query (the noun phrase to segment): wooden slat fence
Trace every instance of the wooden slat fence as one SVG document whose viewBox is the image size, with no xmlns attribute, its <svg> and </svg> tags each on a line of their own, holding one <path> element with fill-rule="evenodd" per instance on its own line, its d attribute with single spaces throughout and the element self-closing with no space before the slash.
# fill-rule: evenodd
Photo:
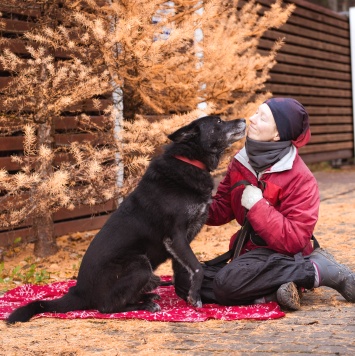
<svg viewBox="0 0 355 356">
<path fill-rule="evenodd" d="M 310 116 L 312 137 L 310 143 L 305 147 L 300 149 L 300 153 L 305 161 L 307 163 L 354 158 L 354 126 L 352 112 L 352 94 L 351 81 L 349 19 L 345 16 L 337 14 L 330 10 L 302 0 L 286 1 L 284 3 L 294 3 L 297 7 L 286 24 L 279 29 L 268 31 L 263 37 L 260 44 L 260 50 L 268 50 L 276 39 L 284 37 L 286 42 L 277 55 L 277 64 L 271 71 L 271 77 L 268 81 L 266 87 L 276 96 L 283 96 L 292 97 L 298 100 L 304 105 Z M 259 0 L 266 9 L 273 1 Z"/>
<path fill-rule="evenodd" d="M 292 97 L 300 101 L 306 108 L 310 116 L 312 136 L 310 144 L 300 150 L 303 159 L 308 163 L 340 159 L 354 158 L 354 147 L 351 87 L 350 47 L 348 18 L 303 0 L 285 1 L 295 3 L 297 7 L 288 22 L 280 29 L 268 31 L 261 40 L 259 48 L 262 53 L 268 51 L 276 39 L 284 36 L 285 42 L 277 57 L 277 64 L 271 71 L 271 76 L 266 86 L 274 95 Z M 78 231 L 82 231 L 100 228 L 107 219 L 108 215 L 115 207 L 115 203 L 112 201 L 93 209 L 85 205 L 72 211 L 62 209 L 54 215 L 56 236 Z M 12 8 L 10 13 L 6 7 L 0 5 L 0 10 L 4 15 L 3 19 L 6 23 L 6 28 L 3 34 L 8 40 L 15 53 L 22 54 L 26 53 L 24 45 L 16 36 L 33 27 L 33 21 L 40 13 L 34 9 L 26 12 Z M 12 171 L 18 170 L 18 165 L 10 160 L 11 154 L 21 153 L 23 137 L 16 136 L 0 137 L 0 166 Z M 82 140 L 90 137 L 76 130 L 76 122 L 70 115 L 56 119 L 56 143 L 69 142 L 76 139 Z M 22 226 L 17 229 L 9 231 L 0 231 L 0 246 L 7 245 L 20 235 L 24 241 L 30 241 L 32 235 L 31 226 Z M 89 102 L 76 109 L 89 113 L 95 121 L 100 122 L 100 115 Z M 8 74 L 0 67 L 0 90 L 9 82 Z M 258 0 L 265 11 L 274 1 Z M 108 97 L 102 104 L 106 105 L 111 102 Z"/>
</svg>

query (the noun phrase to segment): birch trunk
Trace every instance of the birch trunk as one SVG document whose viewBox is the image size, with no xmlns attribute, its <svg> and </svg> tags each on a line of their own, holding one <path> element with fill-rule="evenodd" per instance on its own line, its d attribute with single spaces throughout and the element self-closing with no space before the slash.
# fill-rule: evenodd
<svg viewBox="0 0 355 356">
<path fill-rule="evenodd" d="M 35 235 L 35 241 L 34 252 L 37 257 L 44 257 L 52 255 L 56 253 L 58 249 L 54 233 L 53 218 L 49 209 L 40 209 L 33 220 L 33 228 Z M 38 125 L 37 140 L 38 148 L 42 145 L 51 147 L 54 141 L 51 119 Z M 37 168 L 37 172 L 43 180 L 46 180 L 48 176 L 52 173 L 52 162 L 49 161 L 44 164 L 40 164 Z"/>
</svg>

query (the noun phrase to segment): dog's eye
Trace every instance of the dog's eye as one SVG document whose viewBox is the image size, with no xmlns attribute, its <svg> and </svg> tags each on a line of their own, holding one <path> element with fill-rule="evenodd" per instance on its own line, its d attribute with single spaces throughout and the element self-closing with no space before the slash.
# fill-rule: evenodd
<svg viewBox="0 0 355 356">
<path fill-rule="evenodd" d="M 222 120 L 219 118 L 218 117 L 217 123 L 222 123 Z"/>
</svg>

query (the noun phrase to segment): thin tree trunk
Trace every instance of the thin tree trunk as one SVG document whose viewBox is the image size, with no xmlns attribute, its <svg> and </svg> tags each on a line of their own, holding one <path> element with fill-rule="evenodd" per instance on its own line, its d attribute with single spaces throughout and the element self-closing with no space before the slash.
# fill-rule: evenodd
<svg viewBox="0 0 355 356">
<path fill-rule="evenodd" d="M 53 222 L 52 215 L 48 213 L 44 213 L 44 214 L 35 218 L 33 222 L 33 226 L 36 238 L 34 249 L 35 256 L 40 257 L 46 257 L 54 254 L 58 251 L 58 247 L 54 235 L 54 227 Z"/>
<path fill-rule="evenodd" d="M 53 217 L 50 209 L 44 209 L 42 208 L 37 210 L 37 214 L 33 219 L 33 228 L 35 235 L 35 239 L 34 254 L 39 257 L 45 257 L 55 254 L 58 250 L 58 246 L 55 238 Z M 35 121 L 38 125 L 37 130 L 37 149 L 39 150 L 41 146 L 53 148 L 54 142 L 54 130 L 53 121 L 50 114 L 48 114 L 45 110 L 43 114 L 40 109 L 36 115 Z M 46 181 L 53 171 L 53 162 L 49 161 L 45 161 L 38 164 L 36 171 L 44 182 Z M 53 11 L 53 19 L 57 18 L 55 14 L 59 4 L 55 2 L 44 2 L 42 10 L 42 15 L 47 14 Z M 44 63 L 39 77 L 45 82 L 47 75 L 47 69 Z"/>
<path fill-rule="evenodd" d="M 52 255 L 56 253 L 58 249 L 54 233 L 53 218 L 49 210 L 39 211 L 33 220 L 33 227 L 35 235 L 35 241 L 34 252 L 37 257 L 44 257 Z M 54 141 L 52 123 L 50 119 L 38 125 L 37 140 L 38 149 L 42 144 L 48 147 L 52 147 Z M 52 162 L 42 163 L 37 167 L 37 172 L 43 180 L 46 180 L 48 176 L 52 173 Z"/>
</svg>

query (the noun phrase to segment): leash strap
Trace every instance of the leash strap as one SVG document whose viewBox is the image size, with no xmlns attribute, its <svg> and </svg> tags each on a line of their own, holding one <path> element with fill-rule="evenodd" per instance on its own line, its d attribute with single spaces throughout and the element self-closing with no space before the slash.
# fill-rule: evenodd
<svg viewBox="0 0 355 356">
<path fill-rule="evenodd" d="M 237 257 L 240 253 L 243 246 L 247 240 L 248 233 L 250 233 L 251 227 L 249 221 L 245 218 L 244 223 L 233 245 L 232 249 L 213 259 L 208 261 L 203 262 L 208 266 L 216 265 L 223 262 L 226 262 L 231 259 Z M 250 182 L 246 180 L 241 180 L 232 185 L 227 192 L 222 195 L 223 196 L 229 193 L 234 189 L 239 186 L 244 185 L 250 185 Z"/>
<path fill-rule="evenodd" d="M 250 237 L 250 233 L 252 229 L 250 222 L 245 218 L 244 224 L 243 225 L 237 238 L 237 242 L 234 251 L 233 256 L 232 260 L 233 259 L 239 256 L 243 247 L 249 238 Z"/>
<path fill-rule="evenodd" d="M 234 242 L 232 249 L 218 256 L 213 259 L 208 261 L 204 261 L 204 264 L 208 266 L 212 266 L 217 265 L 220 263 L 226 263 L 226 262 L 239 256 L 244 245 L 247 241 L 251 230 L 251 226 L 248 220 L 246 218 L 245 221 L 239 232 L 239 233 Z"/>
<path fill-rule="evenodd" d="M 248 181 L 246 180 L 242 180 L 235 183 L 235 184 L 231 186 L 227 192 L 223 195 L 224 197 L 224 195 L 229 193 L 237 187 L 243 185 L 248 185 L 252 184 Z"/>
</svg>

